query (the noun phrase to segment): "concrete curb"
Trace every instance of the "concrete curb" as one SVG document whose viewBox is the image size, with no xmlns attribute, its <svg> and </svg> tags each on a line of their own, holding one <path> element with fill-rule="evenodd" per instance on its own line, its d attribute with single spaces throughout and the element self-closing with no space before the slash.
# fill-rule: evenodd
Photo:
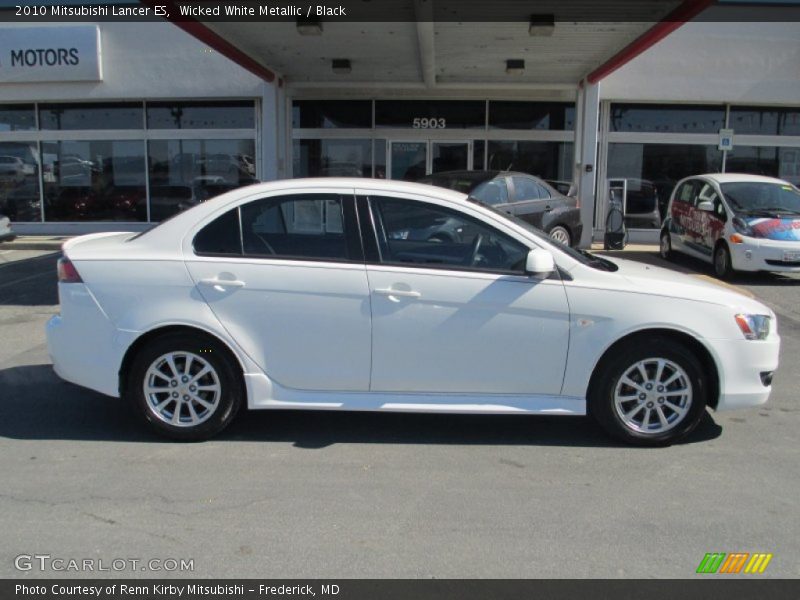
<svg viewBox="0 0 800 600">
<path fill-rule="evenodd" d="M 0 250 L 50 250 L 54 252 L 60 251 L 62 245 L 69 237 L 18 236 L 12 239 L 0 242 Z"/>
</svg>

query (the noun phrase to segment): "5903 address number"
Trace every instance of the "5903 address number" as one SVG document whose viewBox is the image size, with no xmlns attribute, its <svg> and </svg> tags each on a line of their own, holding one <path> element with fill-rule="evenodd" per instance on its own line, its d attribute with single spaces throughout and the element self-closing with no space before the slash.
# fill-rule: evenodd
<svg viewBox="0 0 800 600">
<path fill-rule="evenodd" d="M 415 129 L 446 129 L 446 118 L 420 118 L 418 117 L 413 119 L 412 126 Z"/>
</svg>

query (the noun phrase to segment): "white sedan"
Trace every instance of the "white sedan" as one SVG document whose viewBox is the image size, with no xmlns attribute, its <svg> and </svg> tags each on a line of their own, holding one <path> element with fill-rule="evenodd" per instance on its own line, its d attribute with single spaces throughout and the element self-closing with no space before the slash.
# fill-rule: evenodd
<svg viewBox="0 0 800 600">
<path fill-rule="evenodd" d="M 472 201 L 459 193 L 425 185 L 365 179 L 311 179 L 272 182 L 234 190 L 187 211 L 142 234 L 100 232 L 67 241 L 59 265 L 60 312 L 47 323 L 48 348 L 57 373 L 64 379 L 111 396 L 123 396 L 158 433 L 184 440 L 209 438 L 229 424 L 239 409 L 305 409 L 569 415 L 592 414 L 609 433 L 625 441 L 645 445 L 667 444 L 691 432 L 709 407 L 719 410 L 758 405 L 767 401 L 780 349 L 774 314 L 768 307 L 730 289 L 639 263 L 606 259 L 555 244 L 527 224 Z M 436 233 L 445 228 L 451 234 L 445 242 Z"/>
</svg>

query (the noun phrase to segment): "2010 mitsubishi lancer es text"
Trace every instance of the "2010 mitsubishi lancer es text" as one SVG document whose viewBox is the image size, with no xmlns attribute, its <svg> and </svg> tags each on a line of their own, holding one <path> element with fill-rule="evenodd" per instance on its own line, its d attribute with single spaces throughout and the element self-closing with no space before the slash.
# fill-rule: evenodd
<svg viewBox="0 0 800 600">
<path fill-rule="evenodd" d="M 241 407 L 266 408 L 582 415 L 591 413 L 610 434 L 632 443 L 651 445 L 670 443 L 693 430 L 708 406 L 718 410 L 757 405 L 767 401 L 780 346 L 774 313 L 763 304 L 719 285 L 621 259 L 610 260 L 556 244 L 531 226 L 452 191 L 417 184 L 358 179 L 306 179 L 259 184 L 232 191 L 193 208 L 142 234 L 101 233 L 68 240 L 58 267 L 61 313 L 47 322 L 47 342 L 56 372 L 67 381 L 130 401 L 145 420 L 160 433 L 183 440 L 207 439 L 228 425 Z M 445 241 L 435 233 L 445 227 L 453 234 Z"/>
</svg>

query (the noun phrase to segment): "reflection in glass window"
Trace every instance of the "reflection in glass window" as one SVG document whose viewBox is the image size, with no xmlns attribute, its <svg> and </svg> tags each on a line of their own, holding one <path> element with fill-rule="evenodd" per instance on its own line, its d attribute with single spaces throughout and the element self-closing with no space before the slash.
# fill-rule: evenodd
<svg viewBox="0 0 800 600">
<path fill-rule="evenodd" d="M 147 127 L 153 129 L 255 129 L 255 104 L 251 101 L 192 101 L 190 102 L 147 102 Z"/>
<path fill-rule="evenodd" d="M 509 198 L 506 180 L 503 176 L 487 181 L 477 186 L 470 194 L 470 196 L 486 204 L 493 205 L 509 203 Z"/>
<path fill-rule="evenodd" d="M 253 139 L 225 140 L 153 140 L 149 141 L 150 215 L 152 221 L 159 221 L 226 191 L 255 182 L 254 143 Z"/>
<path fill-rule="evenodd" d="M 371 197 L 372 204 L 378 230 L 381 261 L 390 264 L 404 264 L 432 268 L 484 270 L 507 272 L 519 272 L 523 271 L 528 249 L 520 243 L 481 222 L 459 212 L 427 203 L 382 197 Z"/>
<path fill-rule="evenodd" d="M 11 104 L 9 105 L 0 105 L 0 131 L 28 131 L 36 129 L 34 106 L 30 105 Z"/>
<path fill-rule="evenodd" d="M 44 130 L 91 130 L 114 129 L 143 129 L 143 112 L 142 103 L 117 103 L 113 104 L 83 103 L 45 104 L 39 107 L 40 128 Z"/>
<path fill-rule="evenodd" d="M 38 145 L 34 142 L 0 142 L 0 214 L 7 216 L 11 221 L 22 222 L 41 221 L 41 216 L 38 159 Z"/>
<path fill-rule="evenodd" d="M 488 141 L 488 170 L 510 170 L 528 173 L 544 179 L 571 181 L 573 165 L 574 144 L 570 142 L 501 141 Z"/>
<path fill-rule="evenodd" d="M 311 139 L 309 140 L 294 140 L 293 165 L 293 171 L 294 177 L 372 177 L 372 142 L 368 139 L 351 139 L 343 140 Z"/>
<path fill-rule="evenodd" d="M 737 145 L 728 154 L 726 161 L 726 172 L 743 173 L 778 177 L 796 185 L 800 185 L 800 148 L 765 146 L 766 147 L 741 146 Z"/>
<path fill-rule="evenodd" d="M 485 140 L 473 140 L 473 170 L 485 170 L 485 158 L 486 154 L 485 152 L 486 144 Z"/>
<path fill-rule="evenodd" d="M 610 116 L 610 130 L 616 132 L 660 132 L 683 133 L 716 133 L 725 126 L 725 106 L 688 105 L 612 104 Z"/>
<path fill-rule="evenodd" d="M 721 168 L 721 153 L 716 146 L 669 144 L 647 144 L 609 143 L 607 173 L 609 179 L 627 180 L 630 195 L 629 210 L 632 219 L 634 214 L 647 215 L 658 208 L 658 212 L 663 219 L 670 195 L 676 183 L 683 178 L 698 174 L 719 172 Z"/>
<path fill-rule="evenodd" d="M 44 213 L 45 221 L 146 221 L 146 202 L 144 146 L 143 141 L 60 141 L 42 143 L 42 156 L 45 206 Z"/>
<path fill-rule="evenodd" d="M 245 255 L 273 258 L 300 258 L 330 260 L 349 260 L 357 258 L 350 256 L 344 232 L 341 200 L 337 195 L 319 194 L 269 198 L 248 203 L 241 207 L 242 238 Z"/>
<path fill-rule="evenodd" d="M 494 101 L 489 101 L 489 128 L 496 128 L 530 130 L 574 130 L 575 112 L 575 103 L 555 102 Z"/>
<path fill-rule="evenodd" d="M 334 100 L 295 100 L 292 104 L 292 128 L 372 128 L 372 101 Z"/>
<path fill-rule="evenodd" d="M 729 126 L 738 134 L 777 135 L 800 135 L 800 108 L 758 107 L 731 107 L 730 113 Z"/>
</svg>

